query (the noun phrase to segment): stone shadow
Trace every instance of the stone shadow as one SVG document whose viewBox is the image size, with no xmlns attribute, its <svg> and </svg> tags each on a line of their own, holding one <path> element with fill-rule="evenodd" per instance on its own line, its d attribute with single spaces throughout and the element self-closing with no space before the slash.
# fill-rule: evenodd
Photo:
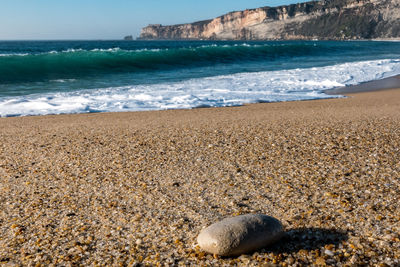
<svg viewBox="0 0 400 267">
<path fill-rule="evenodd" d="M 272 245 L 263 249 L 266 252 L 281 253 L 290 253 L 297 252 L 301 250 L 313 250 L 330 244 L 337 245 L 344 241 L 348 240 L 348 232 L 341 230 L 336 229 L 316 228 L 299 228 L 287 230 L 281 240 L 273 245 Z"/>
</svg>

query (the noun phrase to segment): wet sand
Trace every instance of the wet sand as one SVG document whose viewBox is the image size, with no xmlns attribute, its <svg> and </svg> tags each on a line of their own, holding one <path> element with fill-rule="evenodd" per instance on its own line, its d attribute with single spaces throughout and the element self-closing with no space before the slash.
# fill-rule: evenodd
<svg viewBox="0 0 400 267">
<path fill-rule="evenodd" d="M 240 107 L 146 112 L 67 115 L 11 118 L 0 118 L 0 265 L 61 265 L 170 265 L 233 265 L 258 266 L 264 264 L 297 265 L 358 265 L 363 264 L 396 266 L 400 261 L 400 88 L 382 91 L 353 94 L 343 99 L 257 104 Z M 286 236 L 277 244 L 248 255 L 232 258 L 221 258 L 203 253 L 196 244 L 196 237 L 202 228 L 223 218 L 247 213 L 263 213 L 279 218 L 286 228 Z"/>
<path fill-rule="evenodd" d="M 372 81 L 364 83 L 358 85 L 343 87 L 325 91 L 326 94 L 335 95 L 351 94 L 363 92 L 381 91 L 382 90 L 393 89 L 400 88 L 400 75 L 396 75 L 398 76 L 394 76 L 379 80 Z"/>
</svg>

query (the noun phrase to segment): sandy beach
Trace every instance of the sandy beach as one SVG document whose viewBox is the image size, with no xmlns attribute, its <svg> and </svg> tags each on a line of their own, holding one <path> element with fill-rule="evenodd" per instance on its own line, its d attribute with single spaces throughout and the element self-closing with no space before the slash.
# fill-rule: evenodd
<svg viewBox="0 0 400 267">
<path fill-rule="evenodd" d="M 400 89 L 350 94 L 348 98 L 324 100 L 255 104 L 240 107 L 201 109 L 5 118 L 0 118 L 0 266 L 42 266 L 149 265 L 228 265 L 259 266 L 273 264 L 280 266 L 327 265 L 345 266 L 358 265 L 397 266 L 400 261 Z M 275 245 L 241 257 L 225 258 L 204 254 L 196 244 L 196 238 L 202 228 L 223 218 L 248 213 L 264 213 L 280 219 L 286 230 L 284 238 Z"/>
</svg>

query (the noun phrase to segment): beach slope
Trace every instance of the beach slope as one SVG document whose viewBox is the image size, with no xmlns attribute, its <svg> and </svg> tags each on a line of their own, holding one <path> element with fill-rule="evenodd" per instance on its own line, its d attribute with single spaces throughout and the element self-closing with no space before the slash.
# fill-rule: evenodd
<svg viewBox="0 0 400 267">
<path fill-rule="evenodd" d="M 214 265 L 240 264 L 250 266 L 270 263 L 334 265 L 340 263 L 359 265 L 383 263 L 392 266 L 399 264 L 400 246 L 400 149 L 400 88 L 376 92 L 361 93 L 342 99 L 257 104 L 238 107 L 185 110 L 45 116 L 0 119 L 0 265 L 68 264 L 97 265 L 127 264 Z M 196 238 L 202 228 L 223 218 L 248 213 L 263 213 L 281 219 L 287 233 L 280 243 L 251 254 L 233 258 L 221 258 L 204 254 L 196 245 Z"/>
</svg>

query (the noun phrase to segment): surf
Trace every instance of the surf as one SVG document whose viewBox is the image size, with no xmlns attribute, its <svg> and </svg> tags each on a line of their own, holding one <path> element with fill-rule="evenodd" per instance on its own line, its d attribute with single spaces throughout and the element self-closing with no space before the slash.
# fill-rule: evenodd
<svg viewBox="0 0 400 267">
<path fill-rule="evenodd" d="M 229 45 L 206 45 L 175 48 L 141 49 L 130 50 L 118 48 L 112 48 L 106 49 L 96 48 L 88 50 L 82 49 L 69 49 L 61 51 L 52 51 L 36 53 L 17 53 L 13 54 L 7 53 L 0 54 L 0 83 L 36 82 L 41 81 L 75 79 L 118 73 L 137 73 L 175 70 L 208 66 L 214 66 L 220 64 L 238 64 L 252 62 L 273 62 L 283 58 L 306 57 L 323 53 L 324 47 L 316 46 L 312 43 L 300 44 L 244 44 Z"/>
<path fill-rule="evenodd" d="M 372 80 L 380 79 L 400 74 L 400 59 L 386 60 L 362 61 L 322 67 L 302 68 L 297 69 L 234 74 L 192 79 L 176 82 L 137 85 L 117 87 L 101 88 L 93 90 L 83 90 L 71 92 L 59 92 L 0 98 L 0 117 L 53 114 L 74 113 L 111 112 L 174 109 L 204 107 L 216 107 L 235 106 L 250 103 L 307 100 L 340 97 L 325 94 L 324 90 L 350 85 L 358 84 Z"/>
</svg>

